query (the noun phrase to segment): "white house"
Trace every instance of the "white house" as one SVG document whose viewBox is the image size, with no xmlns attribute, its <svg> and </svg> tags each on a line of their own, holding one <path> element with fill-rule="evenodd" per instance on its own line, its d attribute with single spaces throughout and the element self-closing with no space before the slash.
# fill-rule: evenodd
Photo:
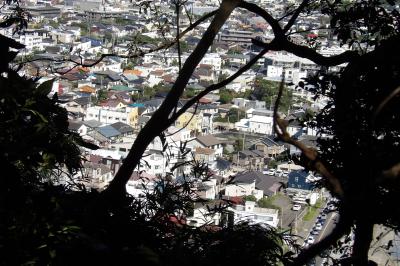
<svg viewBox="0 0 400 266">
<path fill-rule="evenodd" d="M 200 203 L 196 203 L 193 210 L 193 213 L 187 217 L 186 216 L 186 220 L 187 224 L 195 227 L 199 227 L 207 224 L 208 225 L 219 225 L 219 224 L 221 220 L 221 213 L 209 211 L 214 206 L 209 206 L 214 204 L 209 204 L 205 205 Z"/>
<path fill-rule="evenodd" d="M 117 109 L 105 107 L 97 106 L 91 106 L 93 107 L 88 107 L 86 111 L 85 120 L 96 120 L 102 123 L 107 124 L 112 124 L 117 122 L 121 122 L 129 124 L 131 124 L 130 117 L 132 110 L 131 108 L 127 107 Z"/>
<path fill-rule="evenodd" d="M 225 186 L 225 196 L 234 197 L 248 196 L 252 195 L 256 197 L 257 201 L 263 197 L 263 191 L 255 188 L 255 181 L 252 183 L 240 183 L 230 184 Z"/>
<path fill-rule="evenodd" d="M 199 136 L 195 139 L 188 143 L 188 146 L 192 147 L 194 149 L 199 147 L 202 148 L 208 148 L 214 150 L 215 153 L 214 153 L 216 157 L 221 157 L 223 153 L 222 141 L 221 141 L 212 135 L 205 135 L 203 136 Z"/>
<path fill-rule="evenodd" d="M 233 214 L 233 220 L 235 224 L 245 221 L 249 222 L 251 224 L 266 224 L 273 227 L 277 227 L 279 222 L 279 211 L 276 209 L 272 209 L 255 207 L 255 202 L 250 201 L 246 201 L 244 206 L 242 205 L 237 205 L 233 207 L 229 207 L 229 209 Z"/>
<path fill-rule="evenodd" d="M 273 131 L 273 117 L 255 115 L 250 118 L 246 119 L 242 119 L 238 122 L 235 123 L 235 128 L 240 131 L 244 131 L 247 132 L 264 134 L 271 135 Z"/>
</svg>

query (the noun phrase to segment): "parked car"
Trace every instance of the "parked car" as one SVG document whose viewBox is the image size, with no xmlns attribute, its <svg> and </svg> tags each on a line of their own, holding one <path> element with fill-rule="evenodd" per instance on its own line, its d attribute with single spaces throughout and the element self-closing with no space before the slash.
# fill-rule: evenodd
<svg viewBox="0 0 400 266">
<path fill-rule="evenodd" d="M 292 210 L 297 211 L 299 211 L 301 209 L 301 205 L 299 204 L 294 204 L 292 208 Z"/>
<path fill-rule="evenodd" d="M 275 173 L 275 176 L 280 177 L 283 175 L 283 171 L 279 169 L 277 169 Z"/>
<path fill-rule="evenodd" d="M 328 204 L 327 209 L 331 211 L 332 211 L 336 210 L 336 206 L 333 204 Z"/>
<path fill-rule="evenodd" d="M 308 244 L 312 244 L 316 241 L 315 240 L 313 236 L 309 236 L 306 241 Z"/>
<path fill-rule="evenodd" d="M 309 233 L 312 235 L 318 235 L 319 233 L 319 231 L 315 229 L 314 229 Z"/>
<path fill-rule="evenodd" d="M 277 170 L 274 169 L 270 169 L 267 171 L 267 175 L 275 175 L 275 171 Z"/>
<path fill-rule="evenodd" d="M 322 230 L 323 227 L 321 223 L 317 223 L 314 228 L 314 229 L 319 231 Z"/>
<path fill-rule="evenodd" d="M 263 174 L 268 175 L 269 171 L 270 170 L 266 167 L 265 167 L 262 172 Z"/>
<path fill-rule="evenodd" d="M 321 220 L 326 220 L 327 218 L 327 214 L 326 213 L 322 213 L 321 216 Z"/>
<path fill-rule="evenodd" d="M 283 171 L 282 177 L 288 177 L 289 171 Z"/>
</svg>

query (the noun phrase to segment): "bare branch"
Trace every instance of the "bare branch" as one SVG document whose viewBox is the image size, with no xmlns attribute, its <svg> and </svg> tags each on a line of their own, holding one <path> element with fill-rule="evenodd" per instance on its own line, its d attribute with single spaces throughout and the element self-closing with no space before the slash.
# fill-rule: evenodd
<svg viewBox="0 0 400 266">
<path fill-rule="evenodd" d="M 272 29 L 276 39 L 284 38 L 284 32 L 276 19 L 271 16 L 267 11 L 257 5 L 256 4 L 243 1 L 239 6 L 239 7 L 243 8 L 260 16 L 270 25 Z"/>
<path fill-rule="evenodd" d="M 318 153 L 315 149 L 308 147 L 303 143 L 299 141 L 292 138 L 286 129 L 287 126 L 286 121 L 280 118 L 278 112 L 281 97 L 283 92 L 284 84 L 284 79 L 283 77 L 279 90 L 277 98 L 275 103 L 273 116 L 274 118 L 274 124 L 273 126 L 276 134 L 281 140 L 298 148 L 302 153 L 310 162 L 310 166 L 323 176 L 328 183 L 328 188 L 336 195 L 340 198 L 344 198 L 344 192 L 341 184 L 338 178 L 331 173 L 324 164 L 318 157 Z"/>
<path fill-rule="evenodd" d="M 216 84 L 211 85 L 209 86 L 204 90 L 192 98 L 180 109 L 169 119 L 173 121 L 179 117 L 181 115 L 195 103 L 199 101 L 199 100 L 210 92 L 221 88 L 225 86 L 234 80 L 246 71 L 250 69 L 252 65 L 254 65 L 263 55 L 269 51 L 269 48 L 274 46 L 274 42 L 271 42 L 268 47 L 266 47 L 258 54 L 254 57 L 245 65 L 234 74 L 226 79 Z"/>
<path fill-rule="evenodd" d="M 388 95 L 379 105 L 374 112 L 372 117 L 371 122 L 372 126 L 374 125 L 377 117 L 381 112 L 386 105 L 397 95 L 400 93 L 400 86 L 399 86 Z"/>
<path fill-rule="evenodd" d="M 291 17 L 286 25 L 284 26 L 283 31 L 286 32 L 291 28 L 296 21 L 298 17 L 303 10 L 307 5 L 309 2 L 309 0 L 303 0 L 302 2 Z"/>
<path fill-rule="evenodd" d="M 279 45 L 275 45 L 276 49 L 270 49 L 272 50 L 279 51 L 283 50 L 303 58 L 306 58 L 321 66 L 334 66 L 349 62 L 355 58 L 359 57 L 358 51 L 346 51 L 340 54 L 329 57 L 325 57 L 314 50 L 308 47 L 300 45 L 295 44 L 291 42 L 286 39 L 279 39 Z M 256 41 L 258 46 L 265 47 L 269 45 L 258 40 Z"/>
<path fill-rule="evenodd" d="M 194 29 L 203 22 L 208 19 L 214 16 L 217 12 L 217 9 L 205 15 L 192 24 L 179 34 L 173 41 L 167 42 L 155 48 L 149 50 L 145 52 L 143 51 L 130 55 L 123 55 L 112 53 L 103 54 L 97 59 L 92 63 L 88 64 L 84 64 L 70 59 L 62 59 L 40 58 L 33 59 L 21 62 L 20 65 L 36 61 L 42 61 L 63 62 L 68 61 L 75 65 L 70 69 L 65 72 L 61 72 L 58 74 L 65 74 L 71 71 L 75 68 L 80 66 L 83 67 L 92 67 L 96 65 L 106 58 L 113 56 L 122 58 L 131 59 L 141 57 L 147 54 L 155 52 L 169 48 L 176 44 L 177 41 L 189 32 Z"/>
<path fill-rule="evenodd" d="M 139 133 L 130 151 L 121 167 L 108 187 L 103 194 L 111 201 L 115 203 L 119 201 L 126 191 L 125 186 L 133 171 L 136 167 L 150 142 L 157 136 L 158 132 L 164 131 L 171 123 L 169 116 L 176 105 L 196 67 L 207 52 L 209 48 L 212 44 L 218 32 L 230 15 L 240 2 L 240 0 L 224 0 L 222 3 L 210 25 L 195 49 L 185 62 L 179 75 L 173 86 L 165 99 L 159 108 L 155 112 L 151 118 Z"/>
</svg>

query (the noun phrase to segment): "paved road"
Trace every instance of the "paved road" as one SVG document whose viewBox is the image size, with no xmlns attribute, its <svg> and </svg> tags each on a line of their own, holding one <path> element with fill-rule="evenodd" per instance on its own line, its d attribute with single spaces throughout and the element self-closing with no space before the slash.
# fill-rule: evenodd
<svg viewBox="0 0 400 266">
<path fill-rule="evenodd" d="M 338 220 L 339 215 L 335 212 L 331 213 L 329 213 L 326 221 L 320 233 L 316 239 L 318 241 L 319 241 L 331 233 L 335 226 Z M 317 256 L 316 259 L 316 263 L 314 263 L 318 266 L 322 265 L 323 260 L 321 257 Z"/>
</svg>

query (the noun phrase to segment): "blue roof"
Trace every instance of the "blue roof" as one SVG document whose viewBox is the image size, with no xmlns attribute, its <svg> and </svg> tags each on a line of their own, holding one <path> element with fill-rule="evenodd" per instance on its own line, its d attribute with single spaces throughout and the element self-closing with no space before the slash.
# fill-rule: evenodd
<svg viewBox="0 0 400 266">
<path fill-rule="evenodd" d="M 107 138 L 109 138 L 121 135 L 121 133 L 113 127 L 109 125 L 105 125 L 107 126 L 100 127 L 96 129 L 100 134 Z"/>
<path fill-rule="evenodd" d="M 315 184 L 307 180 L 307 176 L 309 176 L 309 174 L 308 172 L 304 170 L 299 170 L 301 171 L 292 171 L 288 176 L 288 188 L 298 189 L 307 190 L 312 190 L 315 186 Z"/>
<path fill-rule="evenodd" d="M 129 107 L 144 107 L 146 106 L 142 103 L 131 103 L 133 104 L 128 104 Z"/>
</svg>

